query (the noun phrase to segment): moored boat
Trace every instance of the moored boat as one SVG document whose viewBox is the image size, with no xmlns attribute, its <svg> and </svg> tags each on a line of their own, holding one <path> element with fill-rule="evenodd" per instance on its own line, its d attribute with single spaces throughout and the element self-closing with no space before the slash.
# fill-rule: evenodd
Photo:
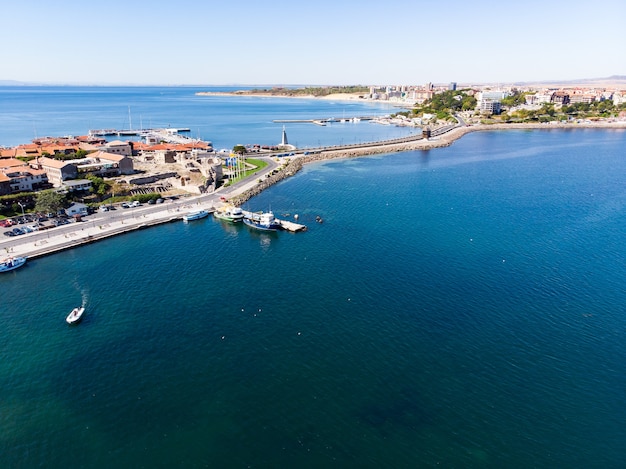
<svg viewBox="0 0 626 469">
<path fill-rule="evenodd" d="M 74 324 L 79 322 L 82 318 L 85 309 L 82 305 L 81 307 L 77 307 L 73 309 L 72 310 L 66 318 L 66 322 L 69 324 Z"/>
<path fill-rule="evenodd" d="M 278 221 L 275 218 L 271 211 L 258 214 L 253 214 L 249 217 L 244 218 L 243 221 L 249 227 L 264 231 L 276 231 L 282 229 L 282 227 Z"/>
<path fill-rule="evenodd" d="M 209 213 L 208 210 L 207 210 L 201 209 L 203 210 L 192 211 L 194 212 L 188 212 L 187 214 L 183 215 L 183 221 L 187 222 L 190 221 L 199 219 L 207 217 Z"/>
<path fill-rule="evenodd" d="M 10 257 L 0 262 L 0 272 L 7 272 L 18 268 L 24 265 L 27 259 L 26 257 Z"/>
<path fill-rule="evenodd" d="M 242 221 L 244 218 L 244 214 L 241 208 L 237 207 L 229 207 L 223 210 L 216 210 L 213 214 L 215 218 L 226 221 L 234 223 Z"/>
</svg>

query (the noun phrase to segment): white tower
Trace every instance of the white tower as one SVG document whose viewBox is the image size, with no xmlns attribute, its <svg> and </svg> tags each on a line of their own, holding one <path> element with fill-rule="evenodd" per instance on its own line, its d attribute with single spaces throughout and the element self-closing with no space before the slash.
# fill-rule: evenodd
<svg viewBox="0 0 626 469">
<path fill-rule="evenodd" d="M 285 126 L 283 126 L 282 137 L 281 141 L 281 145 L 284 146 L 288 145 L 287 135 L 286 133 Z"/>
</svg>

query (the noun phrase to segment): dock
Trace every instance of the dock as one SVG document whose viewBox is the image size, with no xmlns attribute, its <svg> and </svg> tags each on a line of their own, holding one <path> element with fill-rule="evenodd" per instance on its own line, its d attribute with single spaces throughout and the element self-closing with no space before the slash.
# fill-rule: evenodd
<svg viewBox="0 0 626 469">
<path fill-rule="evenodd" d="M 339 123 L 350 122 L 357 123 L 361 121 L 369 121 L 374 120 L 382 116 L 354 116 L 356 117 L 351 117 L 333 118 L 335 117 L 316 119 L 286 119 L 274 120 L 271 122 L 278 123 L 312 123 L 316 125 L 324 126 L 331 123 Z"/>
<path fill-rule="evenodd" d="M 307 229 L 306 225 L 300 224 L 293 222 L 285 220 L 280 219 L 276 217 L 275 219 L 281 226 L 285 231 L 294 232 L 299 232 L 306 231 Z M 249 219 L 253 218 L 254 214 L 258 214 L 263 212 L 254 212 L 242 210 L 245 218 Z"/>
<path fill-rule="evenodd" d="M 306 225 L 304 225 L 285 220 L 277 219 L 277 220 L 280 224 L 286 231 L 295 232 L 306 231 L 307 229 Z"/>
<path fill-rule="evenodd" d="M 137 129 L 136 130 L 130 129 L 95 129 L 89 130 L 89 136 L 142 136 L 151 133 L 157 133 L 164 132 L 168 134 L 176 134 L 181 133 L 190 132 L 190 128 L 164 128 L 158 129 Z"/>
</svg>

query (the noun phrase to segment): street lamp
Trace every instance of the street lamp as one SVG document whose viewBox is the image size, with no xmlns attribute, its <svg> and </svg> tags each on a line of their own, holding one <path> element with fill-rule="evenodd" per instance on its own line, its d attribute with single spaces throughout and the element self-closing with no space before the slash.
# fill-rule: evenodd
<svg viewBox="0 0 626 469">
<path fill-rule="evenodd" d="M 25 214 L 24 209 L 24 205 L 22 203 L 18 201 L 17 204 L 21 207 L 22 211 L 22 215 L 24 218 Z"/>
</svg>

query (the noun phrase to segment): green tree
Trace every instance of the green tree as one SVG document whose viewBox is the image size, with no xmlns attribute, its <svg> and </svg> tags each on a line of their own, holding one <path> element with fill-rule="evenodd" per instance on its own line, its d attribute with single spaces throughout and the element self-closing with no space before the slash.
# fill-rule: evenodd
<svg viewBox="0 0 626 469">
<path fill-rule="evenodd" d="M 107 193 L 109 189 L 109 184 L 105 182 L 103 178 L 97 176 L 91 175 L 87 175 L 87 179 L 91 181 L 92 185 L 92 192 L 96 194 L 101 197 Z"/>
<path fill-rule="evenodd" d="M 35 211 L 45 213 L 51 212 L 54 213 L 63 208 L 65 200 L 64 196 L 54 190 L 46 190 L 39 192 L 36 196 Z"/>
<path fill-rule="evenodd" d="M 235 145 L 233 148 L 233 153 L 237 154 L 242 155 L 246 153 L 246 149 L 245 146 L 241 145 Z"/>
</svg>

